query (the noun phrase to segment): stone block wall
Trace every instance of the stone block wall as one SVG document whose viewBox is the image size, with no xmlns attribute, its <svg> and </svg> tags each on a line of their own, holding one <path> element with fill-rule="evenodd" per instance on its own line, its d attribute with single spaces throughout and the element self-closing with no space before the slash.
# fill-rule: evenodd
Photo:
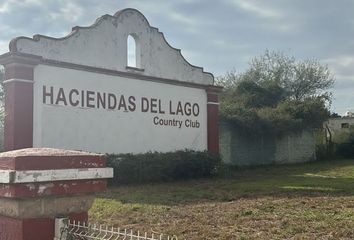
<svg viewBox="0 0 354 240">
<path fill-rule="evenodd" d="M 279 136 L 255 134 L 250 134 L 241 129 L 226 122 L 221 122 L 219 126 L 220 136 L 220 153 L 224 163 L 236 166 L 255 166 L 273 164 L 284 164 L 306 162 L 315 160 L 316 156 L 315 151 L 315 137 L 313 132 L 309 131 L 304 131 L 297 133 Z"/>
</svg>

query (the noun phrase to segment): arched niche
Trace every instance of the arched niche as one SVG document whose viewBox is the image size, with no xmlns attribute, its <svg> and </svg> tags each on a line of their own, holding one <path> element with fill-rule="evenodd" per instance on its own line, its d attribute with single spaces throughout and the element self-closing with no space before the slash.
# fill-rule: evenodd
<svg viewBox="0 0 354 240">
<path fill-rule="evenodd" d="M 128 35 L 127 40 L 127 65 L 128 67 L 141 68 L 141 48 L 139 39 L 137 35 L 132 33 Z"/>
</svg>

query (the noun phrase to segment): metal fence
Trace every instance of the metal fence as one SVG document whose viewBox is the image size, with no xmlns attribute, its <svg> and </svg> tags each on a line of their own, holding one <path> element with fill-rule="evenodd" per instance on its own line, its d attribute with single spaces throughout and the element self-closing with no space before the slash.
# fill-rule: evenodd
<svg viewBox="0 0 354 240">
<path fill-rule="evenodd" d="M 54 240 L 124 240 L 178 240 L 177 236 L 170 236 L 162 234 L 155 234 L 153 233 L 149 234 L 145 232 L 141 234 L 139 231 L 135 232 L 132 230 L 117 228 L 100 225 L 91 225 L 86 223 L 76 222 L 71 222 L 66 218 L 59 218 L 55 220 L 55 236 Z"/>
</svg>

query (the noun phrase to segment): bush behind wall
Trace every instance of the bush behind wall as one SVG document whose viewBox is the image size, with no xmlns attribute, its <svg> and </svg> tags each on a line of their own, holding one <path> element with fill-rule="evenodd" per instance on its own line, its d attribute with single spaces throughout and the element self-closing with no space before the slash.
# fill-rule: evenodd
<svg viewBox="0 0 354 240">
<path fill-rule="evenodd" d="M 145 183 L 169 181 L 187 179 L 209 177 L 215 175 L 220 162 L 221 162 L 220 157 L 207 152 L 201 152 L 189 150 L 181 151 L 163 153 L 157 152 L 151 152 L 143 154 L 111 154 L 107 155 L 107 166 L 114 168 L 114 178 L 109 180 L 109 184 L 114 185 L 133 183 Z"/>
</svg>

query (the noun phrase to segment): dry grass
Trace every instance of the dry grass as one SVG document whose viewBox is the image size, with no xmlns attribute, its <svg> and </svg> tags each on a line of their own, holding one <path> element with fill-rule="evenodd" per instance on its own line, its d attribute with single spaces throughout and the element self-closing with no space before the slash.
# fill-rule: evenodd
<svg viewBox="0 0 354 240">
<path fill-rule="evenodd" d="M 291 166 L 273 167 L 230 171 L 217 178 L 181 182 L 146 185 L 125 186 L 112 188 L 106 193 L 99 196 L 90 212 L 91 219 L 105 224 L 130 228 L 137 230 L 177 235 L 181 239 L 354 239 L 354 160 L 341 160 L 339 161 L 323 162 Z"/>
</svg>

